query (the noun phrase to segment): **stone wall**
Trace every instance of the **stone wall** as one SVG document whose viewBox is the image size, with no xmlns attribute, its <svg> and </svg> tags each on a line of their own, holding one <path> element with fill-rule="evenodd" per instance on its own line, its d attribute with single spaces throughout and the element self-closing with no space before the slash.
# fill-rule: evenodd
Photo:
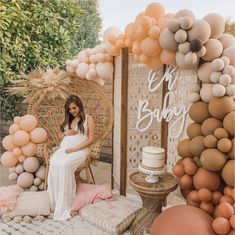
<svg viewBox="0 0 235 235">
<path fill-rule="evenodd" d="M 102 150 L 101 155 L 101 161 L 110 162 L 111 162 L 112 154 L 112 131 L 103 142 Z M 12 121 L 8 121 L 8 122 L 1 119 L 0 120 L 0 140 L 2 143 L 2 139 L 7 135 L 8 135 L 9 126 L 14 122 Z M 16 110 L 18 110 L 20 114 L 21 115 L 25 115 L 27 112 L 27 104 L 20 101 L 16 103 Z M 112 88 L 113 90 L 112 80 L 109 81 L 108 80 L 104 86 L 105 90 L 107 91 L 110 96 L 111 100 L 112 98 Z M 1 153 L 5 151 L 2 146 L 3 145 L 0 145 L 0 149 Z M 3 112 L 4 112 L 4 110 L 0 110 Z"/>
</svg>

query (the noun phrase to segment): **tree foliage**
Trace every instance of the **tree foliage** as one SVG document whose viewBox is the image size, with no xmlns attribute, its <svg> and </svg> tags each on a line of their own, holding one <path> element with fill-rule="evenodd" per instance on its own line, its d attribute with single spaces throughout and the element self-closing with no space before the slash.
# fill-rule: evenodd
<svg viewBox="0 0 235 235">
<path fill-rule="evenodd" d="M 101 29 L 102 23 L 101 25 L 101 20 L 100 15 L 98 9 L 98 1 L 96 0 L 79 0 L 77 1 L 81 9 L 81 14 L 78 19 L 79 23 L 79 28 L 76 35 L 75 36 L 72 54 L 74 55 L 76 54 L 80 51 L 85 48 L 92 48 L 96 46 L 99 42 L 98 35 Z"/>
<path fill-rule="evenodd" d="M 70 52 L 73 43 L 74 37 L 78 31 L 79 25 L 80 8 L 76 0 L 6 0 L 0 2 L 0 84 L 1 92 L 0 96 L 1 106 L 8 104 L 7 109 L 1 112 L 2 116 L 6 119 L 11 119 L 14 114 L 14 99 L 11 97 L 6 101 L 6 95 L 3 95 L 3 87 L 7 85 L 10 80 L 20 79 L 19 70 L 27 73 L 37 67 L 45 67 L 57 65 L 64 65 L 66 59 L 71 57 Z"/>
</svg>

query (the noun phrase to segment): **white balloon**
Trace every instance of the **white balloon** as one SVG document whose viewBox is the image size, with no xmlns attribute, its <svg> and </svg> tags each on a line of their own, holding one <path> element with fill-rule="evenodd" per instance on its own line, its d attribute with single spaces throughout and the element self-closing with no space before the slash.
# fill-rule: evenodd
<svg viewBox="0 0 235 235">
<path fill-rule="evenodd" d="M 229 96 L 235 96 L 235 85 L 231 84 L 227 86 L 226 89 L 226 94 Z"/>
<path fill-rule="evenodd" d="M 226 91 L 226 89 L 223 85 L 219 84 L 214 84 L 212 90 L 213 95 L 217 97 L 221 97 L 225 95 Z"/>
<path fill-rule="evenodd" d="M 198 102 L 200 99 L 200 95 L 198 93 L 194 92 L 193 93 L 189 93 L 188 96 L 188 101 L 192 103 Z"/>
<path fill-rule="evenodd" d="M 202 89 L 201 87 L 200 94 L 201 100 L 207 103 L 209 103 L 210 100 L 212 96 L 213 96 L 212 91 L 213 84 L 209 83 L 210 84 L 205 83 L 203 84 L 202 85 Z"/>
</svg>

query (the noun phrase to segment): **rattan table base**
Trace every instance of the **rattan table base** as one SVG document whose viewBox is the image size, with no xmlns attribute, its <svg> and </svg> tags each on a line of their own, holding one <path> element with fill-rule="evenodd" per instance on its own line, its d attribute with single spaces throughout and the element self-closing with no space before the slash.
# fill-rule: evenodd
<svg viewBox="0 0 235 235">
<path fill-rule="evenodd" d="M 177 188 L 177 183 L 175 178 L 172 174 L 168 173 L 164 174 L 160 179 L 159 183 L 149 183 L 145 181 L 145 175 L 141 172 L 133 172 L 129 177 L 129 182 L 134 188 L 138 192 L 142 199 L 143 205 L 136 218 L 130 227 L 130 231 L 132 235 L 139 235 L 150 234 L 150 229 L 154 219 L 162 212 L 162 205 L 164 200 L 169 193 L 173 191 Z"/>
</svg>

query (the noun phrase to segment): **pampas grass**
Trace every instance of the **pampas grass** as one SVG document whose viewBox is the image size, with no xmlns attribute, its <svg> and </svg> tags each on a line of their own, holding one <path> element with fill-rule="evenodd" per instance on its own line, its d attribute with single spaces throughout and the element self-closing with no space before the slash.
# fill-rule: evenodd
<svg viewBox="0 0 235 235">
<path fill-rule="evenodd" d="M 36 101 L 40 101 L 43 99 L 51 99 L 60 98 L 64 99 L 68 96 L 71 83 L 71 79 L 66 71 L 59 69 L 59 67 L 54 67 L 56 68 L 51 68 L 44 70 L 40 68 L 35 69 L 27 75 L 21 71 L 22 80 L 16 80 L 12 81 L 12 85 L 7 88 L 7 92 L 14 95 L 23 96 L 27 96 L 23 102 L 28 102 L 30 103 Z"/>
</svg>

